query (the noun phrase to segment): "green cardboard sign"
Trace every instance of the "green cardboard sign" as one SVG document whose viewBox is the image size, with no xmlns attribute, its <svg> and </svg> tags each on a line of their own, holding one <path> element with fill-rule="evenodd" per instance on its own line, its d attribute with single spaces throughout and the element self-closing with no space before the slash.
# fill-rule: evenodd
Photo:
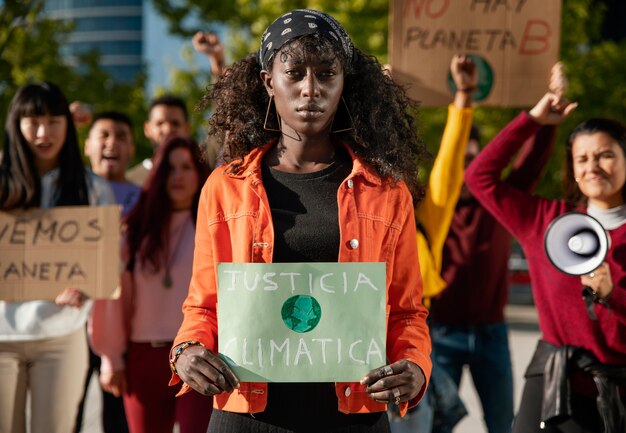
<svg viewBox="0 0 626 433">
<path fill-rule="evenodd" d="M 386 276 L 384 263 L 289 263 L 271 264 L 249 263 L 220 263 L 218 267 L 218 350 L 221 357 L 233 368 L 240 381 L 248 382 L 356 382 L 367 372 L 386 364 Z"/>
</svg>

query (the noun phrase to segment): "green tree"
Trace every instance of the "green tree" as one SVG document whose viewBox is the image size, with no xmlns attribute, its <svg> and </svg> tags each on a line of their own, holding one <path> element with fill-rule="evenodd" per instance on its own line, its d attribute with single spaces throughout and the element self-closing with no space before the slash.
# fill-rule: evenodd
<svg viewBox="0 0 626 433">
<path fill-rule="evenodd" d="M 202 22 L 220 22 L 225 24 L 228 29 L 227 44 L 233 59 L 238 59 L 257 49 L 260 38 L 265 28 L 277 17 L 286 11 L 299 8 L 311 8 L 325 11 L 333 15 L 342 23 L 353 38 L 356 46 L 384 60 L 386 59 L 389 0 L 383 0 L 266 0 L 240 0 L 225 2 L 200 2 L 193 0 L 179 0 L 175 2 L 167 0 L 152 0 L 156 9 L 168 22 L 172 33 L 190 37 L 198 30 L 195 26 L 190 26 L 186 18 L 191 16 L 196 17 Z"/>
<path fill-rule="evenodd" d="M 43 8 L 43 0 L 35 1 L 11 2 L 5 3 L 0 11 L 0 76 L 2 80 L 0 87 L 0 114 L 2 119 L 6 119 L 6 112 L 9 101 L 17 89 L 29 81 L 71 76 L 71 69 L 58 61 L 59 44 L 70 29 L 68 24 L 39 19 Z"/>
<path fill-rule="evenodd" d="M 610 117 L 622 120 L 626 119 L 626 75 L 621 72 L 626 61 L 626 41 L 601 40 L 603 24 L 609 15 L 609 5 L 618 3 L 602 0 L 563 0 L 561 38 L 561 59 L 565 64 L 570 84 L 569 99 L 579 102 L 579 106 L 568 121 L 560 127 L 556 150 L 539 188 L 541 194 L 556 196 L 560 194 L 560 182 L 565 138 L 574 125 L 584 119 L 594 116 Z M 275 18 L 286 11 L 297 8 L 312 8 L 322 10 L 334 16 L 343 24 L 357 46 L 365 52 L 377 56 L 383 64 L 387 59 L 387 46 L 389 1 L 377 0 L 239 0 L 231 2 L 199 2 L 192 0 L 152 0 L 158 10 L 167 20 L 173 33 L 190 37 L 197 29 L 186 25 L 185 17 L 194 16 L 202 22 L 223 22 L 229 29 L 226 45 L 232 59 L 238 59 L 258 48 L 258 42 L 263 31 Z M 477 107 L 474 121 L 480 126 L 484 144 L 488 141 L 518 113 L 520 108 Z M 434 155 L 437 151 L 446 116 L 446 108 L 420 109 L 419 123 L 423 140 Z M 624 22 L 618 19 L 612 22 Z"/>
<path fill-rule="evenodd" d="M 47 80 L 59 85 L 69 101 L 79 100 L 92 105 L 94 111 L 99 111 L 116 109 L 128 113 L 134 121 L 136 141 L 142 144 L 143 135 L 141 126 L 145 117 L 145 97 L 144 92 L 145 74 L 141 73 L 133 83 L 117 83 L 100 67 L 99 56 L 97 52 L 87 53 L 79 57 L 77 67 L 73 67 L 63 62 L 60 53 L 60 48 L 66 41 L 73 27 L 72 22 L 50 19 L 45 16 L 43 9 L 44 0 L 18 1 L 4 2 L 0 11 L 0 120 L 5 121 L 9 102 L 19 87 L 30 82 Z M 136 159 L 150 151 L 145 144 Z M 82 143 L 86 133 L 85 128 L 80 128 L 79 135 Z"/>
</svg>

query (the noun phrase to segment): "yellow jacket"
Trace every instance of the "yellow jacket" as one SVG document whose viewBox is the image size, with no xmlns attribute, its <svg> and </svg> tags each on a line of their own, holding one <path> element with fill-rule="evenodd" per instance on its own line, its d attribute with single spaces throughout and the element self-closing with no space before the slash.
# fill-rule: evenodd
<svg viewBox="0 0 626 433">
<path fill-rule="evenodd" d="M 469 137 L 473 115 L 473 108 L 457 108 L 454 104 L 450 104 L 445 128 L 439 150 L 429 177 L 428 185 L 425 196 L 415 211 L 417 221 L 421 225 L 423 230 L 417 230 L 417 241 L 419 260 L 419 264 L 423 282 L 423 301 L 427 308 L 430 304 L 430 299 L 440 293 L 445 287 L 445 281 L 441 278 L 442 260 L 442 252 L 463 183 L 465 150 Z"/>
</svg>

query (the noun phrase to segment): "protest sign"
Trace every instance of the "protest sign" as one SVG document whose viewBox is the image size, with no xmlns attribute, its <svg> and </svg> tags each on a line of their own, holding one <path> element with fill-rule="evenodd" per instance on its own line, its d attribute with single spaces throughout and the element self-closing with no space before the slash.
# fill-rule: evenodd
<svg viewBox="0 0 626 433">
<path fill-rule="evenodd" d="M 220 263 L 218 267 L 218 352 L 234 370 L 240 380 L 246 382 L 354 382 L 373 369 L 386 364 L 386 283 L 384 263 L 294 263 L 264 264 Z"/>
<path fill-rule="evenodd" d="M 64 289 L 68 287 L 79 289 L 94 299 L 111 297 L 118 286 L 120 273 L 120 252 L 119 206 L 112 205 L 100 207 L 80 206 L 0 212 L 0 301 L 53 300 Z"/>
<path fill-rule="evenodd" d="M 559 58 L 561 0 L 391 0 L 389 52 L 394 79 L 408 86 L 410 96 L 422 102 L 422 106 L 443 106 L 449 104 L 456 89 L 449 75 L 449 66 L 453 55 L 457 53 L 470 54 L 478 66 L 479 82 L 473 99 L 482 104 L 493 106 L 527 106 L 536 103 L 547 90 L 550 68 Z"/>
</svg>

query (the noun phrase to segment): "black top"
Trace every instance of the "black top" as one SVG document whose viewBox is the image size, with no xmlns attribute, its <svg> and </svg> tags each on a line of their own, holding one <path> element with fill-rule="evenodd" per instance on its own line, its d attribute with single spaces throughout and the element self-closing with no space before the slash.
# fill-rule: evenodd
<svg viewBox="0 0 626 433">
<path fill-rule="evenodd" d="M 262 168 L 262 179 L 269 201 L 275 234 L 273 263 L 322 262 L 338 262 L 340 235 L 339 231 L 337 193 L 339 187 L 351 170 L 351 163 L 342 158 L 320 171 L 302 174 L 287 173 L 273 169 L 264 164 Z"/>
</svg>

